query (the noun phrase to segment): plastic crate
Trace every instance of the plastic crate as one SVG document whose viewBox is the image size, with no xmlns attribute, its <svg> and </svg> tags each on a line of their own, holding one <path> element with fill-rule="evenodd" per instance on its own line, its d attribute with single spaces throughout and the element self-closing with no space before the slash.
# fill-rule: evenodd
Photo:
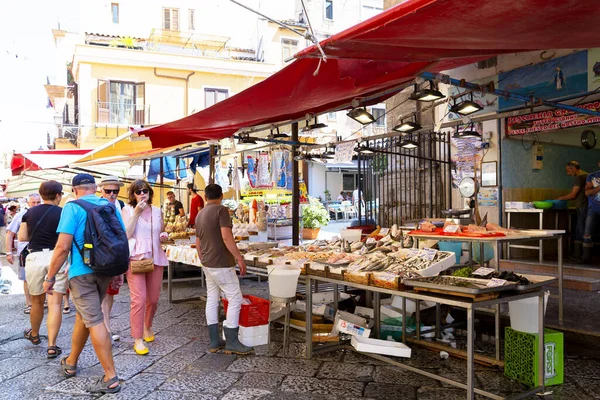
<svg viewBox="0 0 600 400">
<path fill-rule="evenodd" d="M 517 331 L 509 327 L 505 327 L 505 353 L 504 358 L 505 362 L 504 371 L 505 376 L 512 378 L 530 387 L 536 387 L 540 370 L 538 363 L 538 335 L 534 334 Z M 563 358 L 564 346 L 563 333 L 549 329 L 545 329 L 544 342 L 545 346 L 544 379 L 545 385 L 549 386 L 563 384 L 564 380 L 564 369 Z"/>
<path fill-rule="evenodd" d="M 244 298 L 250 300 L 251 304 L 247 305 L 242 303 L 239 319 L 239 325 L 246 327 L 251 327 L 269 324 L 270 301 L 265 299 L 249 295 L 243 295 Z M 222 298 L 225 314 L 227 313 L 228 303 L 227 298 Z"/>
</svg>

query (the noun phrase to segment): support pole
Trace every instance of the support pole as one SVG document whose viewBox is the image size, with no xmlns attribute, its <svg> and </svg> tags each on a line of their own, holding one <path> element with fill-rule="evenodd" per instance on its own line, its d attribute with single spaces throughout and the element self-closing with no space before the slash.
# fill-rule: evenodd
<svg viewBox="0 0 600 400">
<path fill-rule="evenodd" d="M 209 150 L 209 184 L 214 184 L 215 178 L 214 180 L 215 174 L 215 162 L 214 153 L 215 147 L 214 145 L 210 145 Z"/>
<path fill-rule="evenodd" d="M 299 179 L 299 163 L 296 159 L 298 146 L 298 122 L 294 122 L 292 125 L 291 138 L 293 145 L 291 146 L 292 150 L 292 180 L 293 184 L 292 191 L 292 245 L 299 246 L 300 224 L 300 202 Z"/>
<path fill-rule="evenodd" d="M 159 178 L 160 188 L 160 199 L 161 209 L 164 202 L 164 187 L 163 189 L 164 181 L 164 157 L 161 157 L 160 160 Z"/>
<path fill-rule="evenodd" d="M 362 184 L 361 163 L 361 151 L 357 152 L 357 163 L 358 169 L 357 167 L 358 175 L 358 197 L 357 195 L 358 201 L 358 222 L 359 226 L 362 226 L 362 200 L 361 196 L 362 188 Z"/>
</svg>

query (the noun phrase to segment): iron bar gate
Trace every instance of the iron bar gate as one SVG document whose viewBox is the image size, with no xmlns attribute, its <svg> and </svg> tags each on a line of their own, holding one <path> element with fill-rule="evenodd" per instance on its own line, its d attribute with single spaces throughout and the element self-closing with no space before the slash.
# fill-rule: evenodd
<svg viewBox="0 0 600 400">
<path fill-rule="evenodd" d="M 366 146 L 376 150 L 374 154 L 361 154 L 359 165 L 359 185 L 363 192 L 365 209 L 361 215 L 362 222 L 376 223 L 383 227 L 389 227 L 395 224 L 402 225 L 407 221 L 417 219 L 442 217 L 441 210 L 449 208 L 452 203 L 451 188 L 450 133 L 442 132 L 423 132 L 412 135 L 412 139 L 420 145 L 414 149 L 406 149 L 399 146 L 403 138 L 396 137 L 367 141 Z"/>
</svg>

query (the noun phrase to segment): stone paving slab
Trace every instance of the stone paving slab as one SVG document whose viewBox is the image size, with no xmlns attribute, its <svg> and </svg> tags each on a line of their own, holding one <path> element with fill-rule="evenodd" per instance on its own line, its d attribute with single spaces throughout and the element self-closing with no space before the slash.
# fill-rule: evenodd
<svg viewBox="0 0 600 400">
<path fill-rule="evenodd" d="M 346 397 L 352 396 L 361 398 L 365 384 L 361 382 L 352 382 L 336 380 L 320 379 L 303 376 L 287 376 L 283 381 L 281 385 L 281 390 L 284 391 L 299 393 L 311 393 L 323 395 L 330 395 Z"/>
<path fill-rule="evenodd" d="M 145 397 L 145 400 L 216 400 L 219 398 L 215 395 L 192 393 L 188 393 L 176 392 L 159 390 L 153 392 Z"/>
<path fill-rule="evenodd" d="M 21 399 L 28 399 L 38 397 L 44 391 L 46 386 L 52 386 L 65 379 L 56 368 L 57 367 L 44 365 L 30 370 L 11 379 L 5 381 L 0 384 L 0 391 L 3 400 Z"/>
<path fill-rule="evenodd" d="M 392 399 L 397 399 L 410 400 L 417 399 L 416 394 L 416 389 L 414 386 L 400 385 L 376 383 L 368 383 L 364 391 L 364 395 L 375 399 L 387 400 Z M 442 400 L 444 398 L 438 398 L 438 400 Z"/>
<path fill-rule="evenodd" d="M 199 372 L 208 371 L 224 371 L 239 357 L 235 355 L 229 355 L 221 353 L 208 353 L 204 356 L 196 360 L 189 364 L 187 368 L 181 372 L 188 374 L 194 374 Z"/>
<path fill-rule="evenodd" d="M 325 362 L 320 368 L 316 376 L 318 378 L 344 380 L 362 382 L 369 382 L 373 380 L 373 374 L 375 367 L 371 365 L 349 364 L 334 362 Z"/>
<path fill-rule="evenodd" d="M 439 387 L 439 381 L 427 377 L 413 372 L 402 370 L 401 368 L 390 366 L 376 366 L 373 379 L 376 383 L 399 384 L 416 387 L 420 386 Z"/>
<path fill-rule="evenodd" d="M 282 347 L 274 356 L 288 358 L 305 359 L 306 355 L 306 343 L 289 343 L 289 347 L 287 353 Z M 334 351 L 316 355 L 313 356 L 313 360 L 326 361 L 341 361 L 343 354 L 343 350 L 337 350 L 339 351 Z"/>
<path fill-rule="evenodd" d="M 198 352 L 192 352 L 180 351 L 178 352 L 174 352 L 158 360 L 151 366 L 145 370 L 145 372 L 154 373 L 161 373 L 170 375 L 174 375 L 185 369 L 188 365 L 205 355 Z"/>
<path fill-rule="evenodd" d="M 421 387 L 417 392 L 417 400 L 440 400 L 442 399 L 447 400 L 464 400 L 466 396 L 466 390 L 434 387 Z"/>
<path fill-rule="evenodd" d="M 239 388 L 234 388 L 221 398 L 221 400 L 257 400 L 262 399 L 266 396 L 272 394 L 273 392 L 264 389 L 254 388 L 245 388 L 237 389 Z"/>
<path fill-rule="evenodd" d="M 208 338 L 208 329 L 206 326 L 195 324 L 186 324 L 178 323 L 155 333 L 165 336 L 174 336 L 178 337 L 199 338 L 204 337 Z"/>
<path fill-rule="evenodd" d="M 253 373 L 245 373 L 242 377 L 236 384 L 236 386 L 252 388 L 269 389 L 276 389 L 282 382 L 286 375 L 275 374 Z"/>
<path fill-rule="evenodd" d="M 142 373 L 122 383 L 122 388 L 120 392 L 116 394 L 107 394 L 99 398 L 102 400 L 137 400 L 144 399 L 157 388 L 165 382 L 168 376 L 163 374 L 158 374 Z"/>
<path fill-rule="evenodd" d="M 32 399 L 37 400 L 93 400 L 97 399 L 97 396 L 87 395 L 72 395 L 61 393 L 52 393 L 45 391 L 37 397 Z"/>
<path fill-rule="evenodd" d="M 26 372 L 33 369 L 46 364 L 44 360 L 34 358 L 28 359 L 20 359 L 16 360 L 11 358 L 0 360 L 0 383 L 1 383 Z"/>
<path fill-rule="evenodd" d="M 206 394 L 221 395 L 230 387 L 236 383 L 240 379 L 240 374 L 228 372 L 204 372 L 193 375 L 195 376 L 183 375 L 172 376 L 159 388 L 162 390 L 182 392 L 188 392 Z"/>
<path fill-rule="evenodd" d="M 65 379 L 55 385 L 45 387 L 48 392 L 53 392 L 56 394 L 79 395 L 91 395 L 87 390 L 88 387 L 96 381 L 100 377 L 85 377 L 78 376 L 66 379 Z"/>
<path fill-rule="evenodd" d="M 234 372 L 253 372 L 272 373 L 310 377 L 314 376 L 322 362 L 307 360 L 301 360 L 251 356 L 238 358 L 232 365 L 227 368 L 227 371 Z"/>
</svg>

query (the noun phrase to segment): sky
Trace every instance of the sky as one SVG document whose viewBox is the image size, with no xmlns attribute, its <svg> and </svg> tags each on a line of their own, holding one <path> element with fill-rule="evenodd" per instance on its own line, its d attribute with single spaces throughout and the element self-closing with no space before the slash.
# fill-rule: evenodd
<svg viewBox="0 0 600 400">
<path fill-rule="evenodd" d="M 4 2 L 0 7 L 0 14 L 14 16 L 10 18 L 4 18 L 0 28 L 0 75 L 2 91 L 0 98 L 0 136 L 2 140 L 1 152 L 11 151 L 24 152 L 37 149 L 41 146 L 45 149 L 47 132 L 55 137 L 57 131 L 53 121 L 53 110 L 45 108 L 48 100 L 44 86 L 47 75 L 51 80 L 56 74 L 53 37 L 51 29 L 58 27 L 59 20 L 63 29 L 69 26 L 76 26 L 77 18 L 77 0 L 58 0 L 54 1 L 34 0 L 35 1 Z"/>
</svg>

